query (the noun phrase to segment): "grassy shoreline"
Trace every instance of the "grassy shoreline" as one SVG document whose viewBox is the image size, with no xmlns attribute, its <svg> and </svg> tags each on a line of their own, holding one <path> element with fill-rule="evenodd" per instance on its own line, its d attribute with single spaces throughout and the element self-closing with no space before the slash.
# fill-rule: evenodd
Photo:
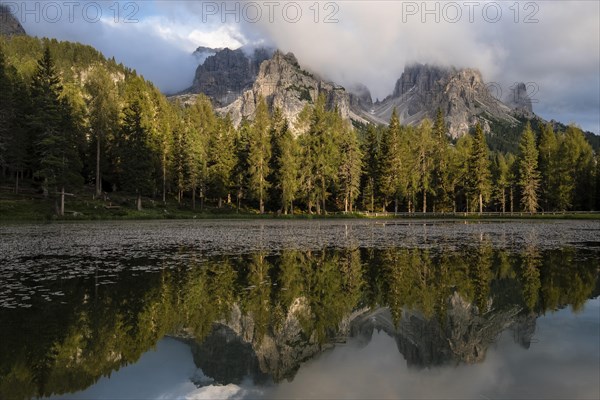
<svg viewBox="0 0 600 400">
<path fill-rule="evenodd" d="M 0 222 L 38 222 L 61 221 L 128 220 L 194 219 L 352 219 L 363 218 L 367 219 L 438 220 L 561 220 L 567 219 L 584 220 L 600 220 L 600 212 L 578 213 L 538 213 L 534 214 L 522 213 L 485 213 L 481 215 L 474 213 L 415 213 L 411 214 L 403 213 L 396 215 L 392 213 L 374 213 L 370 214 L 360 213 L 345 214 L 341 213 L 330 213 L 326 215 L 319 215 L 302 213 L 291 215 L 272 213 L 262 215 L 251 209 L 245 209 L 238 211 L 231 205 L 226 205 L 222 208 L 206 207 L 204 211 L 193 210 L 187 205 L 180 206 L 177 202 L 170 202 L 164 203 L 150 200 L 144 201 L 144 208 L 141 212 L 135 209 L 133 198 L 124 197 L 110 203 L 109 209 L 106 202 L 102 200 L 84 199 L 70 200 L 66 202 L 64 217 L 56 216 L 54 199 L 24 198 L 24 196 L 5 196 L 0 197 Z"/>
</svg>

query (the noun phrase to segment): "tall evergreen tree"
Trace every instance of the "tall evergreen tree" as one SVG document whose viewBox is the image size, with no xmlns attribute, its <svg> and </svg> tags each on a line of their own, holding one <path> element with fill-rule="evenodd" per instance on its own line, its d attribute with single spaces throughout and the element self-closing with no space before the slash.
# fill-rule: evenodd
<svg viewBox="0 0 600 400">
<path fill-rule="evenodd" d="M 538 168 L 538 151 L 536 147 L 536 142 L 534 134 L 528 122 L 519 143 L 519 157 L 518 161 L 519 171 L 519 179 L 518 183 L 521 189 L 521 203 L 523 210 L 532 213 L 536 212 L 538 207 L 538 194 L 540 178 L 540 174 Z"/>
<path fill-rule="evenodd" d="M 91 72 L 85 85 L 88 95 L 87 103 L 90 127 L 93 135 L 93 140 L 96 144 L 95 155 L 95 192 L 96 196 L 100 196 L 102 191 L 101 176 L 101 167 L 102 149 L 106 146 L 105 141 L 114 131 L 117 127 L 118 117 L 118 102 L 115 84 L 106 69 L 97 67 Z"/>
<path fill-rule="evenodd" d="M 329 196 L 328 187 L 337 177 L 338 149 L 336 145 L 339 132 L 343 123 L 337 109 L 330 112 L 326 111 L 326 100 L 324 95 L 320 95 L 312 111 L 312 115 L 308 131 L 303 137 L 303 145 L 306 146 L 305 152 L 306 158 L 302 161 L 307 163 L 308 169 L 307 177 L 311 182 L 308 194 L 309 211 L 313 201 L 315 201 L 317 213 L 326 213 L 326 202 Z"/>
<path fill-rule="evenodd" d="M 474 133 L 468 160 L 468 190 L 472 203 L 475 202 L 478 204 L 479 213 L 483 213 L 484 204 L 488 199 L 491 191 L 490 174 L 490 170 L 488 154 L 489 151 L 486 142 L 483 130 L 480 124 L 477 124 Z"/>
<path fill-rule="evenodd" d="M 42 180 L 42 186 L 47 196 L 50 188 L 55 188 L 56 192 L 60 190 L 61 196 L 60 206 L 58 210 L 59 215 L 64 215 L 64 201 L 65 189 L 70 186 L 77 187 L 83 183 L 81 172 L 82 165 L 79 156 L 77 135 L 80 131 L 71 114 L 71 108 L 68 102 L 61 98 L 62 87 L 48 46 L 46 46 L 43 57 L 39 60 L 31 85 L 33 112 L 30 121 L 31 127 L 35 134 L 35 143 L 38 159 L 35 176 Z"/>
<path fill-rule="evenodd" d="M 151 138 L 148 126 L 148 115 L 145 115 L 148 111 L 141 85 L 141 80 L 133 80 L 128 88 L 128 102 L 123 111 L 122 121 L 118 134 L 118 148 L 120 172 L 120 182 L 123 190 L 136 193 L 136 206 L 138 210 L 142 210 L 142 195 L 152 194 L 154 187 L 153 175 L 154 171 L 154 163 L 151 156 L 152 152 L 150 142 Z"/>
<path fill-rule="evenodd" d="M 510 168 L 506 158 L 503 153 L 498 153 L 495 160 L 495 192 L 494 194 L 497 201 L 499 202 L 502 213 L 506 212 L 507 198 L 507 191 L 510 186 Z"/>
<path fill-rule="evenodd" d="M 7 63 L 2 47 L 0 47 L 0 166 L 3 171 L 3 175 L 7 173 L 15 175 L 15 193 L 19 194 L 19 183 L 30 163 L 29 155 L 32 149 L 27 123 L 30 111 L 29 89 L 25 83 L 18 74 L 15 68 Z"/>
<path fill-rule="evenodd" d="M 378 174 L 380 170 L 379 166 L 380 154 L 380 147 L 379 143 L 378 130 L 375 125 L 369 124 L 367 128 L 367 134 L 363 148 L 364 159 L 363 168 L 362 186 L 363 200 L 363 208 L 371 212 L 375 211 L 375 198 L 377 194 L 376 190 L 377 186 Z"/>
<path fill-rule="evenodd" d="M 270 183 L 267 179 L 269 175 L 269 162 L 271 154 L 270 127 L 271 123 L 267 106 L 265 99 L 261 97 L 259 100 L 254 121 L 249 131 L 248 151 L 249 177 L 249 191 L 259 203 L 259 210 L 262 215 L 265 211 L 265 204 Z"/>
<path fill-rule="evenodd" d="M 204 207 L 204 202 L 207 192 L 207 187 L 209 179 L 209 173 L 208 168 L 209 158 L 208 149 L 210 140 L 217 128 L 217 123 L 210 100 L 206 96 L 200 95 L 189 111 L 189 129 L 186 133 L 187 158 L 188 186 L 192 193 L 192 208 L 196 209 L 196 194 L 199 189 L 200 193 L 201 211 Z"/>
<path fill-rule="evenodd" d="M 338 179 L 341 189 L 345 212 L 353 212 L 353 204 L 359 194 L 362 165 L 362 154 L 355 130 L 347 127 L 341 132 L 340 141 L 340 161 L 338 175 Z"/>
<path fill-rule="evenodd" d="M 446 131 L 446 125 L 442 110 L 438 109 L 435 122 L 433 128 L 433 136 L 434 140 L 433 157 L 432 187 L 435 192 L 434 211 L 447 211 L 452 210 L 452 202 L 451 198 L 452 192 L 450 187 L 450 175 L 452 171 L 450 169 L 450 145 Z"/>
<path fill-rule="evenodd" d="M 417 191 L 421 193 L 422 197 L 422 213 L 427 212 L 427 195 L 431 193 L 435 193 L 435 189 L 432 187 L 432 183 L 434 163 L 435 142 L 432 136 L 431 124 L 429 120 L 424 120 L 420 125 L 416 131 L 417 135 L 414 145 L 415 164 L 413 169 L 418 175 L 418 181 Z"/>
<path fill-rule="evenodd" d="M 234 145 L 235 135 L 233 124 L 228 114 L 226 117 L 218 120 L 216 132 L 211 136 L 209 144 L 209 164 L 208 168 L 210 187 L 210 193 L 217 199 L 219 208 L 222 207 L 223 200 L 228 199 L 232 182 L 233 170 L 235 166 L 235 157 Z"/>
<path fill-rule="evenodd" d="M 382 140 L 379 185 L 380 190 L 384 197 L 383 202 L 383 206 L 384 212 L 389 198 L 394 199 L 394 211 L 398 213 L 399 202 L 402 197 L 406 195 L 408 183 L 407 178 L 408 168 L 407 157 L 408 153 L 406 145 L 408 144 L 405 138 L 403 138 L 403 131 L 395 108 L 390 119 L 389 127 L 385 133 Z"/>
<path fill-rule="evenodd" d="M 541 203 L 546 211 L 556 208 L 557 202 L 556 198 L 557 190 L 557 160 L 558 142 L 552 126 L 549 122 L 548 124 L 542 126 L 539 142 L 539 159 L 538 163 L 540 174 Z"/>
<path fill-rule="evenodd" d="M 271 165 L 272 173 L 272 199 L 279 208 L 280 212 L 287 214 L 289 210 L 293 213 L 294 202 L 299 188 L 300 162 L 297 142 L 289 128 L 287 121 L 283 116 L 280 109 L 276 109 L 273 117 L 272 140 L 272 161 Z"/>
</svg>

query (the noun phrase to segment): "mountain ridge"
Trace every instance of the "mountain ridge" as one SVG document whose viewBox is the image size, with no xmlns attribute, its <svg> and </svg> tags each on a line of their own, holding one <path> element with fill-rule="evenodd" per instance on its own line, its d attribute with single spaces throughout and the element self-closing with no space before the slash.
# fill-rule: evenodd
<svg viewBox="0 0 600 400">
<path fill-rule="evenodd" d="M 243 119 L 252 119 L 258 100 L 261 96 L 265 98 L 271 110 L 275 107 L 281 108 L 294 130 L 298 115 L 307 104 L 314 103 L 319 94 L 325 94 L 329 108 L 337 107 L 344 119 L 361 124 L 387 124 L 394 109 L 398 111 L 401 124 L 416 125 L 426 118 L 433 120 L 439 108 L 444 112 L 448 135 L 455 139 L 465 134 L 478 123 L 482 125 L 486 133 L 490 133 L 493 125 L 499 121 L 510 126 L 519 127 L 520 117 L 535 118 L 525 84 L 518 84 L 504 102 L 494 97 L 479 71 L 472 68 L 459 69 L 452 66 L 439 66 L 415 63 L 407 65 L 390 94 L 385 99 L 373 102 L 370 91 L 365 85 L 357 83 L 347 88 L 325 79 L 303 68 L 293 53 L 284 54 L 281 50 L 268 51 L 264 48 L 256 48 L 251 52 L 244 48 L 234 49 L 210 49 L 216 52 L 198 66 L 193 84 L 180 98 L 185 102 L 202 92 L 212 99 L 218 112 L 225 114 L 230 113 L 235 124 L 239 125 Z"/>
</svg>

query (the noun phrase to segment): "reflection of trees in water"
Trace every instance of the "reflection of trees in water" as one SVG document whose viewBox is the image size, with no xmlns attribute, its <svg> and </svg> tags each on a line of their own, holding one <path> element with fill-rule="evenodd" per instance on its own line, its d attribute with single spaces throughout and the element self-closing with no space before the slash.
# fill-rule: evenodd
<svg viewBox="0 0 600 400">
<path fill-rule="evenodd" d="M 310 251 L 287 250 L 277 255 L 262 253 L 232 257 L 222 256 L 205 258 L 158 273 L 137 276 L 122 272 L 116 284 L 96 288 L 90 280 L 78 279 L 60 282 L 66 304 L 38 302 L 29 310 L 0 310 L 3 329 L 0 345 L 0 398 L 24 398 L 80 390 L 122 366 L 135 361 L 165 335 L 172 334 L 193 342 L 201 355 L 203 344 L 226 334 L 237 341 L 254 363 L 254 373 L 278 380 L 293 376 L 301 362 L 351 334 L 369 337 L 369 332 L 377 326 L 396 336 L 399 348 L 412 363 L 423 365 L 451 360 L 458 362 L 474 362 L 483 359 L 487 347 L 504 328 L 512 327 L 516 340 L 525 345 L 533 332 L 535 315 L 569 305 L 576 311 L 595 293 L 598 273 L 597 254 L 573 248 L 566 248 L 540 252 L 533 244 L 518 252 L 496 250 L 484 238 L 475 246 L 459 250 L 436 251 L 424 249 L 389 248 L 384 250 L 362 249 Z M 414 341 L 420 337 L 422 344 L 433 347 L 428 355 Z M 368 315 L 372 323 L 359 323 Z M 233 367 L 217 363 L 214 368 Z M 238 365 L 236 370 L 250 372 Z"/>
</svg>

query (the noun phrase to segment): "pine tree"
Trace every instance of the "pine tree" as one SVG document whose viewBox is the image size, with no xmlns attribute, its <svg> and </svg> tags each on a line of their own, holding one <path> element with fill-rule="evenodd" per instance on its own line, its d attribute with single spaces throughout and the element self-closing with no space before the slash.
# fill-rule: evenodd
<svg viewBox="0 0 600 400">
<path fill-rule="evenodd" d="M 249 131 L 248 163 L 249 165 L 249 190 L 251 194 L 259 203 L 259 210 L 262 215 L 265 211 L 265 203 L 267 199 L 267 195 L 270 184 L 267 179 L 269 175 L 269 162 L 271 155 L 270 128 L 271 123 L 266 102 L 262 96 L 259 100 L 254 121 Z"/>
<path fill-rule="evenodd" d="M 433 128 L 433 135 L 434 141 L 433 158 L 432 186 L 435 196 L 434 211 L 448 211 L 452 209 L 452 204 L 451 197 L 452 193 L 450 189 L 450 175 L 452 171 L 450 169 L 450 145 L 446 131 L 446 126 L 442 110 L 438 109 L 436 119 Z"/>
<path fill-rule="evenodd" d="M 142 195 L 152 193 L 154 186 L 153 178 L 154 166 L 150 144 L 150 136 L 147 119 L 148 106 L 144 101 L 144 94 L 140 86 L 141 81 L 133 80 L 128 88 L 128 102 L 123 112 L 122 120 L 118 135 L 118 149 L 120 172 L 120 182 L 123 190 L 134 192 L 137 198 L 136 205 L 138 210 L 142 210 Z"/>
<path fill-rule="evenodd" d="M 234 138 L 235 140 L 233 124 L 229 115 L 224 118 L 218 120 L 216 132 L 211 137 L 209 143 L 209 164 L 208 168 L 210 193 L 218 199 L 218 207 L 221 208 L 223 200 L 228 198 L 232 184 L 232 176 L 235 165 Z"/>
<path fill-rule="evenodd" d="M 340 161 L 338 174 L 338 178 L 343 196 L 344 212 L 353 212 L 353 204 L 359 194 L 362 165 L 362 153 L 358 141 L 355 130 L 347 127 L 341 132 L 340 143 Z"/>
<path fill-rule="evenodd" d="M 572 125 L 567 128 L 567 131 L 559 136 L 559 142 L 556 162 L 557 166 L 556 176 L 557 178 L 557 209 L 562 210 L 574 209 L 577 210 L 588 210 L 592 208 L 593 196 L 593 192 L 589 189 L 593 187 L 593 172 L 594 168 L 593 151 L 580 129 Z"/>
<path fill-rule="evenodd" d="M 196 209 L 196 194 L 199 188 L 200 193 L 201 211 L 204 207 L 204 202 L 207 192 L 207 186 L 209 179 L 209 173 L 208 168 L 209 158 L 208 149 L 210 140 L 217 128 L 217 124 L 212 106 L 210 101 L 206 96 L 202 95 L 197 97 L 196 101 L 190 109 L 188 113 L 189 123 L 189 128 L 186 132 L 186 144 L 187 148 L 186 155 L 186 167 L 188 179 L 188 186 L 192 193 L 192 208 Z"/>
<path fill-rule="evenodd" d="M 271 177 L 272 187 L 271 198 L 279 208 L 280 212 L 287 214 L 289 209 L 293 214 L 293 207 L 299 187 L 300 162 L 299 157 L 299 151 L 296 140 L 293 135 L 288 126 L 287 120 L 283 116 L 281 111 L 278 107 L 274 113 L 273 119 L 272 138 L 272 158 L 271 167 L 272 179 Z"/>
<path fill-rule="evenodd" d="M 472 200 L 478 203 L 479 209 L 479 213 L 483 213 L 484 204 L 489 197 L 491 189 L 490 178 L 490 171 L 488 153 L 489 151 L 486 142 L 483 130 L 480 124 L 477 124 L 471 145 L 468 162 L 468 191 Z"/>
<path fill-rule="evenodd" d="M 557 167 L 556 162 L 557 160 L 558 142 L 552 126 L 549 122 L 541 128 L 541 133 L 539 141 L 539 159 L 538 164 L 540 172 L 540 183 L 542 204 L 545 210 L 551 210 L 556 209 L 557 202 L 556 198 L 557 192 Z"/>
<path fill-rule="evenodd" d="M 113 134 L 118 120 L 118 103 L 116 89 L 114 82 L 108 73 L 105 68 L 95 68 L 91 73 L 85 85 L 88 96 L 87 102 L 90 125 L 96 147 L 95 191 L 96 196 L 100 196 L 102 191 L 101 178 L 101 166 L 102 150 L 105 146 L 106 138 Z"/>
<path fill-rule="evenodd" d="M 281 196 L 283 212 L 287 214 L 288 210 L 294 214 L 294 204 L 300 184 L 300 179 L 299 175 L 300 167 L 300 151 L 296 140 L 290 130 L 286 127 L 282 136 L 280 144 L 281 154 L 279 176 L 279 181 L 281 185 Z"/>
<path fill-rule="evenodd" d="M 0 165 L 3 171 L 3 175 L 7 172 L 15 175 L 15 193 L 19 194 L 19 181 L 23 176 L 29 164 L 29 154 L 32 153 L 32 149 L 27 123 L 30 105 L 29 92 L 28 88 L 13 66 L 7 64 L 2 46 L 0 49 Z"/>
<path fill-rule="evenodd" d="M 251 128 L 248 121 L 242 121 L 242 123 L 238 129 L 234 142 L 236 164 L 233 171 L 233 184 L 236 190 L 237 211 L 239 212 L 241 201 L 247 191 L 247 187 L 249 164 L 248 158 L 249 152 L 249 133 Z"/>
<path fill-rule="evenodd" d="M 538 168 L 538 151 L 536 147 L 536 142 L 534 134 L 528 122 L 522 135 L 519 147 L 519 157 L 518 161 L 519 171 L 519 179 L 518 183 L 521 189 L 521 203 L 523 210 L 532 213 L 536 212 L 538 207 L 538 194 L 540 175 Z"/>
<path fill-rule="evenodd" d="M 502 213 L 506 213 L 507 197 L 507 191 L 510 186 L 510 180 L 509 182 L 510 174 L 509 166 L 506 159 L 503 153 L 497 153 L 495 165 L 496 163 L 495 195 L 496 199 L 500 204 L 501 209 Z"/>
<path fill-rule="evenodd" d="M 77 136 L 79 129 L 72 115 L 72 111 L 69 103 L 61 98 L 62 87 L 48 46 L 46 46 L 43 57 L 39 60 L 31 85 L 33 112 L 30 121 L 31 127 L 34 131 L 38 162 L 37 161 L 35 176 L 41 179 L 45 195 L 47 195 L 50 187 L 55 187 L 56 191 L 60 190 L 61 196 L 59 215 L 64 215 L 64 201 L 65 189 L 70 186 L 77 187 L 82 184 L 81 170 L 82 166 L 79 155 Z"/>
<path fill-rule="evenodd" d="M 434 163 L 434 159 L 433 159 L 435 148 L 434 138 L 432 136 L 431 124 L 428 120 L 424 120 L 417 129 L 417 139 L 414 143 L 414 155 L 416 156 L 414 168 L 413 170 L 417 172 L 418 178 L 418 185 L 415 191 L 422 193 L 422 207 L 423 213 L 427 212 L 427 195 L 430 193 L 435 193 L 432 183 Z"/>
<path fill-rule="evenodd" d="M 367 128 L 367 135 L 363 151 L 365 159 L 363 166 L 362 186 L 363 200 L 363 208 L 371 212 L 375 210 L 376 185 L 378 178 L 378 174 L 380 169 L 379 165 L 380 151 L 379 140 L 376 127 L 372 124 L 369 124 Z"/>
<path fill-rule="evenodd" d="M 327 190 L 329 185 L 337 178 L 338 149 L 336 145 L 339 132 L 343 123 L 337 109 L 329 112 L 325 108 L 326 102 L 324 95 L 320 95 L 312 111 L 308 132 L 302 136 L 305 153 L 303 161 L 307 168 L 304 174 L 307 192 L 309 213 L 314 200 L 316 207 L 317 213 L 326 213 L 326 202 L 330 194 Z"/>
<path fill-rule="evenodd" d="M 407 176 L 408 169 L 407 160 L 407 149 L 402 145 L 407 144 L 402 135 L 402 129 L 395 108 L 390 119 L 389 127 L 385 133 L 382 140 L 380 164 L 379 188 L 384 197 L 383 205 L 384 212 L 389 198 L 394 199 L 394 210 L 398 213 L 399 200 L 406 194 L 408 185 Z"/>
</svg>

